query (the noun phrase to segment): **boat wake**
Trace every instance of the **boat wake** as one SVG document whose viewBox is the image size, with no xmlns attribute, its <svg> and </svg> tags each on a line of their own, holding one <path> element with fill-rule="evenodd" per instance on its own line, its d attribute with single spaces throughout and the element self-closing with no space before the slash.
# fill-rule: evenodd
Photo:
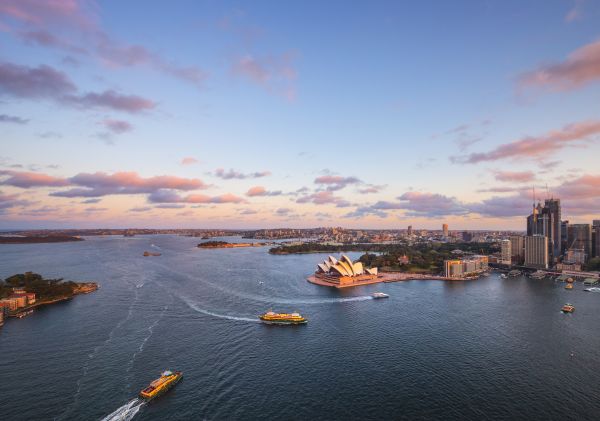
<svg viewBox="0 0 600 421">
<path fill-rule="evenodd" d="M 192 309 L 198 312 L 210 316 L 230 320 L 234 321 L 255 322 L 257 323 L 261 321 L 257 318 L 242 317 L 238 316 L 226 315 L 215 313 L 201 308 L 195 303 L 187 298 L 188 297 L 178 296 Z"/>
<path fill-rule="evenodd" d="M 311 299 L 299 300 L 278 299 L 272 300 L 273 303 L 282 304 L 323 304 L 332 303 L 349 302 L 364 301 L 373 299 L 373 296 L 355 296 L 357 297 L 337 298 Z"/>
<path fill-rule="evenodd" d="M 136 398 L 126 404 L 122 406 L 110 414 L 100 420 L 103 421 L 126 421 L 130 420 L 138 413 L 141 408 L 146 402 L 140 399 Z"/>
</svg>

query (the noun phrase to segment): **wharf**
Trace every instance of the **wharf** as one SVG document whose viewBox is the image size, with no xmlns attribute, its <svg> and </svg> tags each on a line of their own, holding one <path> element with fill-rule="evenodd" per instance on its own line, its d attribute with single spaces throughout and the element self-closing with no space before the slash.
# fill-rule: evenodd
<svg viewBox="0 0 600 421">
<path fill-rule="evenodd" d="M 332 287 L 339 289 L 372 284 L 397 282 L 415 280 L 431 280 L 454 281 L 471 280 L 478 279 L 478 277 L 456 278 L 452 278 L 441 276 L 433 275 L 398 272 L 383 272 L 378 275 L 377 278 L 340 285 L 322 280 L 312 275 L 307 278 L 307 281 L 317 285 Z"/>
</svg>

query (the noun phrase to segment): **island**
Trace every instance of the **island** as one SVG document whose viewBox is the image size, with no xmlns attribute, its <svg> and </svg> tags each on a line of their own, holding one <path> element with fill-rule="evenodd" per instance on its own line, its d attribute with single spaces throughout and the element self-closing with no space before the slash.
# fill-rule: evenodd
<svg viewBox="0 0 600 421">
<path fill-rule="evenodd" d="M 257 242 L 245 243 L 231 243 L 224 241 L 206 241 L 197 245 L 197 247 L 202 248 L 208 249 L 227 248 L 233 248 L 256 247 L 262 247 L 267 246 L 273 243 L 261 243 Z"/>
<path fill-rule="evenodd" d="M 78 236 L 64 235 L 12 235 L 9 234 L 0 236 L 0 244 L 26 244 L 49 243 L 69 242 L 84 241 L 84 239 Z"/>
<path fill-rule="evenodd" d="M 29 313 L 36 307 L 55 303 L 71 299 L 75 296 L 81 294 L 87 294 L 97 290 L 99 288 L 97 283 L 91 282 L 80 282 L 66 281 L 61 278 L 57 279 L 44 279 L 41 275 L 31 272 L 25 272 L 25 273 L 13 275 L 0 282 L 0 310 L 6 316 L 21 317 Z"/>
</svg>

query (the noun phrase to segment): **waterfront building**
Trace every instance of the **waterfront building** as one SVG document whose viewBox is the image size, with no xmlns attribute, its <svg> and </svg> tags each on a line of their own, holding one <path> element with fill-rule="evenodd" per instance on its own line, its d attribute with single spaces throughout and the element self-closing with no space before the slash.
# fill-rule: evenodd
<svg viewBox="0 0 600 421">
<path fill-rule="evenodd" d="M 578 272 L 582 270 L 581 264 L 575 263 L 561 262 L 563 263 L 558 263 L 556 266 L 556 270 L 561 271 L 574 271 Z"/>
<path fill-rule="evenodd" d="M 20 294 L 13 294 L 8 297 L 10 299 L 15 299 L 17 303 L 17 307 L 20 308 L 22 308 L 26 306 L 27 304 L 27 296 L 28 295 L 19 293 Z"/>
<path fill-rule="evenodd" d="M 592 233 L 590 224 L 570 224 L 568 228 L 568 249 L 583 249 L 585 253 L 585 258 L 584 263 L 591 256 L 592 246 Z"/>
<path fill-rule="evenodd" d="M 18 304 L 16 299 L 12 298 L 8 297 L 10 298 L 7 298 L 0 300 L 0 304 L 1 302 L 5 308 L 8 308 L 8 311 L 16 311 L 18 307 Z"/>
<path fill-rule="evenodd" d="M 460 259 L 444 260 L 444 276 L 451 278 L 462 278 L 477 275 L 487 270 L 489 261 L 488 256 L 478 255 L 474 255 L 464 259 Z"/>
<path fill-rule="evenodd" d="M 27 297 L 27 301 L 28 305 L 34 304 L 36 301 L 36 297 L 35 293 L 25 293 L 26 297 Z"/>
<path fill-rule="evenodd" d="M 0 326 L 3 326 L 4 322 L 4 313 L 2 308 L 0 308 Z"/>
<path fill-rule="evenodd" d="M 334 284 L 343 285 L 350 285 L 354 283 L 372 280 L 377 278 L 378 272 L 377 268 L 364 268 L 361 262 L 353 263 L 351 259 L 346 255 L 342 255 L 338 261 L 334 256 L 329 256 L 327 260 L 317 265 L 317 269 L 315 273 L 315 277 L 322 281 Z"/>
<path fill-rule="evenodd" d="M 522 265 L 524 261 L 524 236 L 516 235 L 509 237 L 511 244 L 511 259 L 512 263 L 518 265 Z"/>
<path fill-rule="evenodd" d="M 443 223 L 445 224 L 442 225 L 442 229 L 443 235 L 444 237 L 448 237 L 448 232 L 449 232 L 448 228 L 448 224 Z"/>
<path fill-rule="evenodd" d="M 512 261 L 512 245 L 511 240 L 507 239 L 501 241 L 501 256 L 500 263 L 503 264 L 507 265 L 511 265 Z"/>
<path fill-rule="evenodd" d="M 541 235 L 535 235 L 529 236 L 529 235 L 525 237 L 525 266 L 541 269 L 547 269 L 549 261 L 548 254 L 548 237 Z"/>
</svg>

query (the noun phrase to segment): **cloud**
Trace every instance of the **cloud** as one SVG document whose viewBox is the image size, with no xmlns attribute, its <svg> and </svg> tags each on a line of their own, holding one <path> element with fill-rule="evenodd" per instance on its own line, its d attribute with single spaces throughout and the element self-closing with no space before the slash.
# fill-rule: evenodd
<svg viewBox="0 0 600 421">
<path fill-rule="evenodd" d="M 294 211 L 292 210 L 294 209 L 287 208 L 278 208 L 275 212 L 276 215 L 281 216 L 287 216 Z"/>
<path fill-rule="evenodd" d="M 342 216 L 345 218 L 351 218 L 360 219 L 372 215 L 376 216 L 383 219 L 388 217 L 386 212 L 371 206 L 362 206 L 357 208 L 354 210 Z"/>
<path fill-rule="evenodd" d="M 582 11 L 584 0 L 575 0 L 573 6 L 568 12 L 565 16 L 565 22 L 570 23 L 571 23 L 582 18 Z"/>
<path fill-rule="evenodd" d="M 268 191 L 262 186 L 255 186 L 251 188 L 246 192 L 246 196 L 250 197 L 265 196 L 278 196 L 282 194 L 282 190 L 272 191 Z"/>
<path fill-rule="evenodd" d="M 33 202 L 26 200 L 20 199 L 19 195 L 15 194 L 5 194 L 0 190 L 0 214 L 2 214 L 4 210 L 9 209 L 15 207 L 22 207 L 30 205 Z"/>
<path fill-rule="evenodd" d="M 89 213 L 93 213 L 104 212 L 110 209 L 103 207 L 88 207 L 84 209 L 84 212 Z"/>
<path fill-rule="evenodd" d="M 92 199 L 87 199 L 82 201 L 81 203 L 86 204 L 95 204 L 101 202 L 102 199 L 98 198 L 94 198 Z"/>
<path fill-rule="evenodd" d="M 97 108 L 133 113 L 137 113 L 152 109 L 157 105 L 153 101 L 136 95 L 124 95 L 113 90 L 109 90 L 99 93 L 90 92 L 82 94 L 78 93 L 78 89 L 66 74 L 46 65 L 42 65 L 35 68 L 5 62 L 0 64 L 0 95 L 4 94 L 19 98 L 34 99 L 47 99 L 82 109 Z"/>
<path fill-rule="evenodd" d="M 6 185 L 23 188 L 40 187 L 61 187 L 70 185 L 69 181 L 63 178 L 51 176 L 46 174 L 31 172 L 27 172 L 4 170 L 0 170 L 0 185 Z"/>
<path fill-rule="evenodd" d="M 466 156 L 451 157 L 452 162 L 464 164 L 473 164 L 486 161 L 493 161 L 510 158 L 520 159 L 527 158 L 545 158 L 550 154 L 572 145 L 581 145 L 586 141 L 594 140 L 600 133 L 600 121 L 594 120 L 590 120 L 569 124 L 557 130 L 553 130 L 543 135 L 535 137 L 525 137 L 516 141 L 500 145 L 495 149 L 489 152 L 481 153 L 472 153 Z"/>
<path fill-rule="evenodd" d="M 340 190 L 351 184 L 357 184 L 361 183 L 361 180 L 355 177 L 346 177 L 334 175 L 324 175 L 317 177 L 314 181 L 314 183 L 317 184 L 327 185 L 327 190 L 332 191 Z"/>
<path fill-rule="evenodd" d="M 132 212 L 139 213 L 146 212 L 150 211 L 154 209 L 153 207 L 146 206 L 144 207 L 135 207 L 128 210 L 128 212 Z"/>
<path fill-rule="evenodd" d="M 599 40 L 583 46 L 573 52 L 562 62 L 541 66 L 534 70 L 523 74 L 519 79 L 519 87 L 546 87 L 560 91 L 576 89 L 593 82 L 600 80 L 600 40 Z"/>
<path fill-rule="evenodd" d="M 236 75 L 243 77 L 262 87 L 271 93 L 279 94 L 291 101 L 295 100 L 296 92 L 294 82 L 298 76 L 293 63 L 294 59 L 294 54 L 286 53 L 279 56 L 268 56 L 258 57 L 251 55 L 246 55 L 235 59 L 232 64 L 232 72 Z"/>
<path fill-rule="evenodd" d="M 128 44 L 112 37 L 101 28 L 97 20 L 91 13 L 91 7 L 86 8 L 87 3 L 74 0 L 52 0 L 43 2 L 32 0 L 4 0 L 0 5 L 0 15 L 9 16 L 12 21 L 20 22 L 27 30 L 17 31 L 18 36 L 28 44 L 34 44 L 47 48 L 59 49 L 68 53 L 91 57 L 110 67 L 120 67 L 145 66 L 178 79 L 201 87 L 208 75 L 205 71 L 195 66 L 180 66 L 141 45 Z"/>
<path fill-rule="evenodd" d="M 155 208 L 164 209 L 181 209 L 186 207 L 187 206 L 183 204 L 171 203 L 163 203 L 165 204 L 160 204 L 155 206 Z"/>
<path fill-rule="evenodd" d="M 378 193 L 387 186 L 381 185 L 366 185 L 365 187 L 358 190 L 359 194 L 367 194 Z"/>
<path fill-rule="evenodd" d="M 183 165 L 191 165 L 199 163 L 199 162 L 196 158 L 192 157 L 185 157 L 181 160 L 180 164 Z"/>
<path fill-rule="evenodd" d="M 251 215 L 256 214 L 259 212 L 253 209 L 247 208 L 245 209 L 243 209 L 238 212 L 241 215 Z"/>
<path fill-rule="evenodd" d="M 222 179 L 227 179 L 225 180 L 234 179 L 241 179 L 256 178 L 260 178 L 271 175 L 271 171 L 264 171 L 245 174 L 232 169 L 227 170 L 226 172 L 223 168 L 219 168 L 215 170 L 213 175 Z"/>
<path fill-rule="evenodd" d="M 30 121 L 29 120 L 14 116 L 4 114 L 0 114 L 0 123 L 7 123 L 22 124 L 20 125 L 26 124 Z"/>
<path fill-rule="evenodd" d="M 132 130 L 133 126 L 129 122 L 120 120 L 106 119 L 100 122 L 106 129 L 115 134 L 121 134 Z"/>
<path fill-rule="evenodd" d="M 38 136 L 41 138 L 47 139 L 58 138 L 62 138 L 62 136 L 60 133 L 49 131 L 45 132 L 43 132 L 38 134 Z"/>
<path fill-rule="evenodd" d="M 411 216 L 434 217 L 439 217 L 453 215 L 465 215 L 470 211 L 460 202 L 456 198 L 438 194 L 412 191 L 404 194 L 398 197 L 399 203 L 379 202 L 374 206 L 377 209 L 401 209 L 405 210 L 407 215 Z"/>
<path fill-rule="evenodd" d="M 185 196 L 181 196 L 174 191 L 170 190 L 159 190 L 149 195 L 148 200 L 152 203 L 195 203 L 193 204 L 206 203 L 220 204 L 231 203 L 246 203 L 243 198 L 230 194 L 226 194 L 215 196 L 211 196 L 199 194 L 192 194 Z"/>
<path fill-rule="evenodd" d="M 519 183 L 530 182 L 535 179 L 535 174 L 531 171 L 520 171 L 522 172 L 514 171 L 494 171 L 494 175 L 497 181 L 506 182 L 515 182 Z"/>
<path fill-rule="evenodd" d="M 76 187 L 68 190 L 51 193 L 52 196 L 63 197 L 100 197 L 110 195 L 137 194 L 150 194 L 165 189 L 169 189 L 185 191 L 200 189 L 204 189 L 208 187 L 205 183 L 198 179 L 185 178 L 174 176 L 157 176 L 145 178 L 134 172 L 119 172 L 111 174 L 100 172 L 94 173 L 80 173 L 68 179 L 68 184 Z"/>
<path fill-rule="evenodd" d="M 351 205 L 348 201 L 340 197 L 335 196 L 333 192 L 329 190 L 316 192 L 312 194 L 303 196 L 297 199 L 295 203 L 313 203 L 318 205 L 333 204 L 337 207 L 347 207 Z"/>
<path fill-rule="evenodd" d="M 0 93 L 3 93 L 22 98 L 48 98 L 57 99 L 76 92 L 77 88 L 65 73 L 58 71 L 51 67 L 46 65 L 42 65 L 35 68 L 5 62 L 0 64 Z"/>
</svg>

